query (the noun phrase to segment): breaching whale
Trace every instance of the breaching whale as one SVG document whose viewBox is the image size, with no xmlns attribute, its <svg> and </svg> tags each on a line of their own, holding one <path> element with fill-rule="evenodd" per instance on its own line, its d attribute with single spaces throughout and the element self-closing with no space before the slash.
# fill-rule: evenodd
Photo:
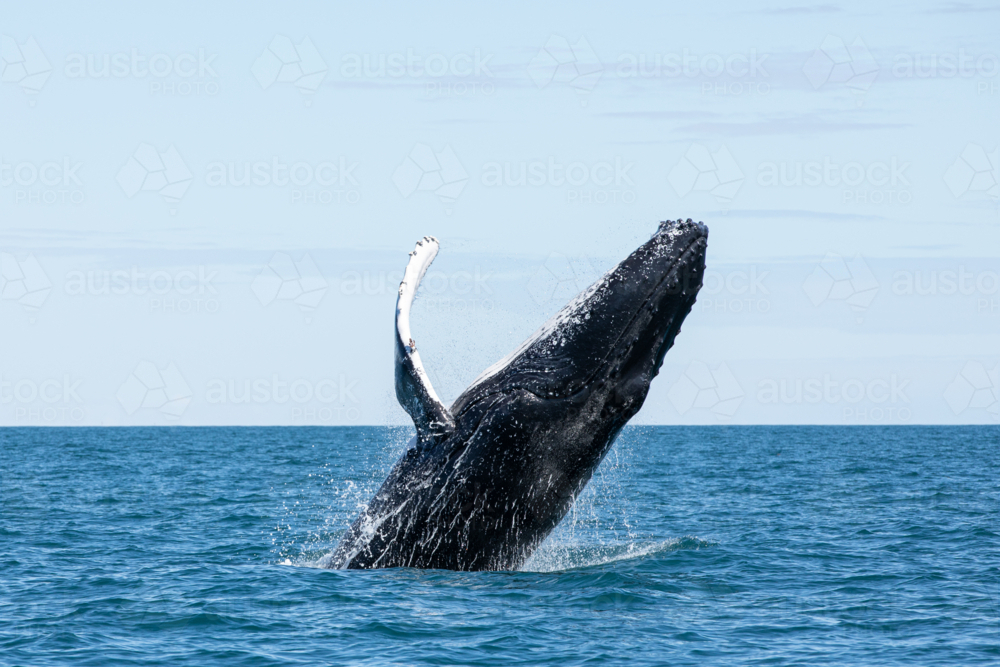
<svg viewBox="0 0 1000 667">
<path fill-rule="evenodd" d="M 518 568 L 563 518 L 629 419 L 637 413 L 701 286 L 704 271 L 708 228 L 690 220 L 664 221 L 650 239 L 561 310 L 511 354 L 485 371 L 447 409 L 437 396 L 424 369 L 410 329 L 410 312 L 420 280 L 439 250 L 436 238 L 424 237 L 412 252 L 399 288 L 395 332 L 395 395 L 416 426 L 416 436 L 361 515 L 350 526 L 326 564 L 332 568 L 414 567 L 459 570 L 509 570 Z"/>
</svg>

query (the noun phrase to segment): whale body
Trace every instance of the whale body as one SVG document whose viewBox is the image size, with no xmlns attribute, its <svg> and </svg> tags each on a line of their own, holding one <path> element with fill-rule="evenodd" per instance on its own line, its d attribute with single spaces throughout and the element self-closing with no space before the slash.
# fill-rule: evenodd
<svg viewBox="0 0 1000 667">
<path fill-rule="evenodd" d="M 395 343 L 397 399 L 413 420 L 417 433 L 376 494 L 347 531 L 326 564 L 333 568 L 415 567 L 460 570 L 516 570 L 565 516 L 629 419 L 637 413 L 702 284 L 708 229 L 690 219 L 662 222 L 651 238 L 557 313 L 515 351 L 482 373 L 448 408 L 440 401 L 426 374 L 410 330 L 410 311 L 419 282 L 439 249 L 433 236 L 419 240 L 406 269 L 397 300 Z"/>
</svg>

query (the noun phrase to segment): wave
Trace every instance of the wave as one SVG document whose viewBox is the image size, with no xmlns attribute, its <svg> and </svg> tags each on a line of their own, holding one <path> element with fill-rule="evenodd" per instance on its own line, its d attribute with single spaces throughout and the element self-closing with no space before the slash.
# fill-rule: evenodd
<svg viewBox="0 0 1000 667">
<path fill-rule="evenodd" d="M 519 572 L 550 573 L 598 567 L 618 562 L 641 559 L 659 554 L 685 550 L 698 550 L 713 547 L 718 543 L 693 536 L 686 536 L 661 541 L 606 544 L 556 542 L 551 544 L 546 542 L 519 568 Z M 321 554 L 315 552 L 302 554 L 294 560 L 288 557 L 276 563 L 277 565 L 321 569 L 328 567 L 334 552 L 328 551 Z"/>
</svg>

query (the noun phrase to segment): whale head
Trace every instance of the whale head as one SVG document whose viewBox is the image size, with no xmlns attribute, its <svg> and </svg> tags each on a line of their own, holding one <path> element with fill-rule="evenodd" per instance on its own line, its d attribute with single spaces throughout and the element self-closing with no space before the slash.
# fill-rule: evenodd
<svg viewBox="0 0 1000 667">
<path fill-rule="evenodd" d="M 635 414 L 643 404 L 651 382 L 692 307 L 703 280 L 708 231 L 706 225 L 689 220 L 663 221 L 651 238 L 557 313 L 516 351 L 487 370 L 457 400 L 451 410 L 456 413 L 495 392 L 527 391 L 555 410 L 566 410 L 583 424 L 593 422 L 619 428 Z"/>
</svg>

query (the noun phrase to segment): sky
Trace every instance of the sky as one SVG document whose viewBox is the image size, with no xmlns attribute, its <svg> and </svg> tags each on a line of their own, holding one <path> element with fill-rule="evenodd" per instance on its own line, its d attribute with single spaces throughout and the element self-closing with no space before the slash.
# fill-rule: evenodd
<svg viewBox="0 0 1000 667">
<path fill-rule="evenodd" d="M 26 2 L 6 7 L 0 31 L 0 425 L 333 425 L 409 423 L 394 397 L 392 335 L 396 287 L 415 240 L 433 234 L 442 246 L 413 307 L 412 326 L 431 380 L 446 402 L 653 233 L 659 220 L 693 217 L 711 228 L 705 285 L 634 424 L 987 424 L 1000 422 L 1000 12 L 993 3 L 634 3 L 619 9 L 593 3 L 397 6 L 379 3 L 297 3 L 295 7 L 173 2 L 145 8 L 107 3 L 104 10 Z"/>
</svg>

